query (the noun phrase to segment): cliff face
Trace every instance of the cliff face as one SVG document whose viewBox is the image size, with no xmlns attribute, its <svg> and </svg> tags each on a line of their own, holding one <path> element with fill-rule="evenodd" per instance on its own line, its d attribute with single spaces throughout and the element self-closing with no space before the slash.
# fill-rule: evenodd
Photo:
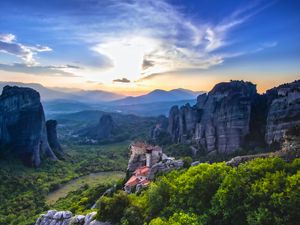
<svg viewBox="0 0 300 225">
<path fill-rule="evenodd" d="M 168 118 L 163 115 L 159 116 L 158 116 L 154 126 L 152 128 L 150 132 L 150 137 L 155 143 L 160 141 L 161 138 L 162 140 L 163 134 L 164 136 L 167 132 L 168 126 Z"/>
<path fill-rule="evenodd" d="M 249 124 L 252 100 L 256 92 L 256 87 L 252 83 L 239 81 L 235 81 L 227 83 L 222 83 L 218 84 L 207 94 L 200 95 L 197 100 L 197 104 L 192 107 L 188 105 L 182 107 L 177 111 L 175 106 L 171 109 L 169 119 L 170 124 L 169 128 L 173 141 L 182 142 L 190 142 L 195 143 L 206 149 L 207 152 L 216 151 L 220 153 L 229 153 L 240 147 L 244 138 L 249 131 Z"/>
<path fill-rule="evenodd" d="M 197 100 L 197 104 L 193 106 L 187 105 L 181 107 L 175 106 L 172 107 L 169 114 L 169 124 L 168 131 L 172 138 L 173 142 L 187 143 L 195 145 L 204 150 L 208 153 L 212 152 L 225 153 L 231 153 L 241 147 L 246 143 L 254 146 L 262 143 L 270 144 L 275 141 L 279 141 L 283 136 L 285 131 L 293 125 L 300 123 L 300 81 L 298 81 L 272 89 L 263 95 L 257 94 L 255 85 L 249 82 L 237 81 L 217 84 L 210 92 L 199 96 Z"/>
<path fill-rule="evenodd" d="M 281 140 L 286 130 L 295 125 L 300 124 L 300 80 L 289 84 L 282 85 L 276 88 L 270 90 L 266 93 L 271 103 L 268 111 L 266 131 L 265 138 L 267 143 L 270 144 L 275 141 L 279 142 Z"/>
<path fill-rule="evenodd" d="M 0 144 L 3 146 L 10 146 L 15 154 L 19 156 L 22 161 L 27 165 L 32 166 L 38 166 L 40 163 L 40 159 L 41 155 L 45 154 L 55 161 L 56 157 L 48 143 L 44 112 L 40 99 L 40 94 L 33 89 L 7 86 L 3 88 L 2 94 L 0 97 Z"/>
<path fill-rule="evenodd" d="M 52 149 L 52 150 L 57 151 L 62 151 L 62 148 L 58 140 L 57 135 L 57 121 L 55 120 L 48 120 L 46 123 L 47 132 L 47 136 L 49 144 Z"/>
</svg>

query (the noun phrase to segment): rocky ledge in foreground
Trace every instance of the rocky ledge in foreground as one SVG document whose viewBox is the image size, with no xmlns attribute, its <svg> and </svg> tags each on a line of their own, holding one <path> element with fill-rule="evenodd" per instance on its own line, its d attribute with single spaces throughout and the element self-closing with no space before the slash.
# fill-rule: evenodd
<svg viewBox="0 0 300 225">
<path fill-rule="evenodd" d="M 96 220 L 95 221 L 96 212 L 94 212 L 90 213 L 85 216 L 81 215 L 75 215 L 74 217 L 70 211 L 62 211 L 50 210 L 45 214 L 41 214 L 37 221 L 36 221 L 35 225 L 111 225 L 110 223 L 106 222 L 100 222 Z"/>
</svg>

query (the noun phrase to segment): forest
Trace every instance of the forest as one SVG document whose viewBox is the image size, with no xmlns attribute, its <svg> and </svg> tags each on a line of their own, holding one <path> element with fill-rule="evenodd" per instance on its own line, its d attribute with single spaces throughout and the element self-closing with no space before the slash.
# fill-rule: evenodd
<svg viewBox="0 0 300 225">
<path fill-rule="evenodd" d="M 138 194 L 132 194 L 128 195 L 124 192 L 120 191 L 111 196 L 102 197 L 98 202 L 98 212 L 97 216 L 100 221 L 109 221 L 114 224 L 123 225 L 141 225 L 145 224 L 154 225 L 284 225 L 294 225 L 298 223 L 300 218 L 299 212 L 300 206 L 300 160 L 296 159 L 291 162 L 286 162 L 279 158 L 275 158 L 258 159 L 245 163 L 233 168 L 223 163 L 215 163 L 211 164 L 203 163 L 185 170 L 171 172 L 166 175 L 160 176 L 152 183 L 148 189 Z"/>
</svg>

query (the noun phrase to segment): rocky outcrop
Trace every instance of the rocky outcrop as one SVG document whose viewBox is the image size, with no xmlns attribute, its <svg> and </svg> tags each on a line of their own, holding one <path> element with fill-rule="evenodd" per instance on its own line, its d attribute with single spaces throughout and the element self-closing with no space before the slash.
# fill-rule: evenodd
<svg viewBox="0 0 300 225">
<path fill-rule="evenodd" d="M 226 162 L 227 165 L 232 166 L 236 166 L 241 165 L 239 164 L 258 158 L 279 157 L 286 161 L 290 162 L 296 158 L 300 158 L 300 126 L 296 124 L 296 126 L 291 127 L 286 131 L 285 132 L 283 138 L 284 142 L 283 142 L 280 150 L 274 152 L 268 153 L 256 154 L 252 155 L 238 156 L 231 159 L 230 161 Z"/>
<path fill-rule="evenodd" d="M 100 117 L 98 124 L 94 126 L 89 126 L 76 132 L 75 133 L 75 134 L 92 140 L 91 143 L 106 143 L 113 142 L 118 139 L 117 138 L 116 132 L 117 134 L 117 127 L 113 120 L 112 116 L 108 114 L 105 114 Z"/>
<path fill-rule="evenodd" d="M 270 144 L 275 141 L 278 142 L 282 139 L 285 132 L 291 127 L 295 125 L 300 124 L 300 80 L 289 84 L 285 84 L 273 89 L 269 90 L 267 93 L 268 98 L 271 103 L 268 112 L 266 130 L 265 138 L 267 143 Z"/>
<path fill-rule="evenodd" d="M 168 118 L 165 116 L 162 115 L 157 117 L 155 124 L 152 128 L 150 132 L 150 137 L 153 142 L 156 143 L 160 144 L 161 141 L 164 141 L 162 140 L 168 133 L 167 134 L 168 124 Z"/>
<path fill-rule="evenodd" d="M 173 106 L 170 111 L 169 120 L 169 125 L 168 130 L 171 135 L 171 138 L 173 142 L 184 142 L 191 139 L 192 138 L 195 131 L 195 124 L 198 122 L 199 118 L 198 109 L 197 111 L 196 107 L 191 107 L 189 103 L 181 107 L 179 109 L 178 106 Z"/>
<path fill-rule="evenodd" d="M 111 137 L 114 129 L 115 127 L 113 120 L 111 116 L 112 115 L 106 114 L 102 116 L 101 117 L 97 126 L 96 134 L 96 138 L 99 139 L 107 139 Z"/>
<path fill-rule="evenodd" d="M 56 129 L 57 125 L 57 121 L 55 120 L 49 120 L 46 122 L 47 132 L 47 136 L 49 144 L 52 149 L 52 150 L 57 151 L 62 151 L 62 148 L 58 140 L 57 135 L 57 131 Z"/>
<path fill-rule="evenodd" d="M 233 81 L 231 82 L 218 84 L 207 94 L 203 94 L 198 97 L 196 106 L 191 107 L 190 105 L 186 105 L 178 109 L 178 107 L 174 107 L 170 110 L 169 121 L 169 131 L 172 137 L 173 141 L 184 143 L 193 143 L 203 148 L 208 152 L 231 153 L 240 147 L 243 143 L 245 137 L 248 133 L 252 100 L 256 92 L 256 86 L 249 82 L 237 81 Z"/>
<path fill-rule="evenodd" d="M 49 210 L 46 214 L 42 214 L 37 220 L 35 224 L 36 225 L 111 225 L 110 223 L 106 222 L 100 222 L 96 220 L 95 219 L 96 212 L 94 212 L 90 213 L 85 216 L 81 215 L 75 215 L 74 217 L 70 211 L 63 211 Z"/>
<path fill-rule="evenodd" d="M 47 135 L 44 112 L 42 105 L 40 101 L 40 96 L 38 92 L 30 88 L 5 86 L 0 97 L 0 146 L 8 147 L 12 149 L 12 154 L 16 154 L 26 165 L 33 166 L 39 166 L 42 155 L 46 155 L 55 161 L 57 159 L 49 145 Z"/>
<path fill-rule="evenodd" d="M 142 167 L 147 165 L 147 156 L 149 161 L 148 163 L 151 164 L 147 166 L 151 167 L 154 164 L 160 161 L 162 154 L 162 148 L 159 146 L 154 146 L 144 142 L 135 142 L 130 145 L 130 156 L 127 169 L 129 173 L 130 173 L 134 172 L 137 168 Z"/>
<path fill-rule="evenodd" d="M 151 167 L 149 172 L 148 177 L 149 180 L 153 180 L 156 174 L 160 173 L 160 174 L 169 172 L 170 171 L 175 169 L 179 169 L 183 167 L 184 163 L 183 160 L 167 159 L 169 160 L 164 160 L 155 164 Z"/>
<path fill-rule="evenodd" d="M 239 81 L 232 81 L 218 84 L 208 93 L 200 95 L 197 99 L 197 103 L 193 106 L 187 105 L 181 107 L 173 106 L 170 110 L 168 131 L 172 138 L 172 142 L 190 144 L 207 153 L 231 153 L 244 146 L 252 147 L 268 145 L 281 140 L 286 130 L 295 124 L 300 124 L 300 81 L 296 81 L 292 83 L 283 85 L 268 91 L 263 95 L 257 94 L 255 85 L 249 82 Z"/>
</svg>

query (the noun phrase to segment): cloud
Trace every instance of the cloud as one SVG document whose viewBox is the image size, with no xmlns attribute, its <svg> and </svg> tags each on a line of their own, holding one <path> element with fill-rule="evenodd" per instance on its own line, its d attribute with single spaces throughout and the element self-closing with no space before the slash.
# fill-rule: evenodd
<svg viewBox="0 0 300 225">
<path fill-rule="evenodd" d="M 251 51 L 248 52 L 250 53 L 255 53 L 263 51 L 263 50 L 276 47 L 278 44 L 278 42 L 275 41 L 269 42 L 262 43 L 259 45 L 260 46 Z"/>
<path fill-rule="evenodd" d="M 177 7 L 167 0 L 127 0 L 87 1 L 77 0 L 67 10 L 57 9 L 54 16 L 45 18 L 47 25 L 39 29 L 46 29 L 55 32 L 61 43 L 67 42 L 81 44 L 88 47 L 94 54 L 82 58 L 84 65 L 89 66 L 89 62 L 94 61 L 93 69 L 109 71 L 108 75 L 122 74 L 132 81 L 147 77 L 152 77 L 153 74 L 163 74 L 169 72 L 193 69 L 206 70 L 224 63 L 227 59 L 253 53 L 253 50 L 238 49 L 234 52 L 229 52 L 224 48 L 239 41 L 237 37 L 232 37 L 231 32 L 273 3 L 264 4 L 266 1 L 256 1 L 242 8 L 238 8 L 232 13 L 221 19 L 212 21 L 207 18 L 199 18 L 193 14 L 186 15 L 183 8 Z M 52 49 L 37 45 L 35 46 L 26 46 L 26 51 L 22 50 L 14 54 L 23 59 L 28 66 L 35 64 L 34 54 Z M 14 35 L 10 34 L 0 39 L 3 43 L 21 46 L 25 46 L 17 42 Z M 255 49 L 263 46 L 250 46 Z M 12 47 L 6 46 L 7 50 Z"/>
<path fill-rule="evenodd" d="M 241 52 L 227 52 L 221 48 L 234 43 L 232 37 L 228 41 L 231 31 L 246 22 L 252 17 L 269 5 L 262 4 L 251 4 L 246 7 L 238 9 L 220 21 L 214 22 L 204 20 L 199 22 L 187 17 L 181 10 L 168 2 L 163 0 L 147 0 L 143 1 L 134 0 L 130 1 L 110 1 L 110 5 L 105 8 L 104 15 L 111 10 L 118 11 L 118 14 L 112 19 L 105 23 L 106 30 L 101 24 L 92 24 L 98 28 L 96 32 L 85 32 L 82 38 L 89 42 L 96 42 L 100 40 L 100 45 L 96 44 L 94 48 L 99 53 L 106 55 L 105 49 L 98 46 L 111 46 L 111 43 L 120 43 L 119 49 L 128 47 L 128 52 L 132 52 L 128 46 L 139 45 L 133 41 L 132 36 L 138 36 L 145 40 L 145 45 L 150 48 L 143 49 L 140 59 L 135 58 L 135 61 L 141 61 L 140 73 L 142 77 L 151 76 L 151 74 L 159 74 L 174 71 L 188 69 L 207 69 L 222 64 L 227 58 L 231 58 L 250 53 L 245 51 Z M 141 77 L 130 77 L 132 80 L 138 79 Z M 115 62 L 114 58 L 107 55 Z M 120 57 L 119 53 L 115 58 Z M 119 39 L 115 37 L 123 37 Z"/>
<path fill-rule="evenodd" d="M 155 65 L 154 61 L 152 61 L 144 59 L 143 62 L 142 66 L 143 70 L 145 70 L 149 68 L 154 66 Z"/>
<path fill-rule="evenodd" d="M 14 72 L 25 73 L 35 75 L 53 76 L 64 77 L 78 77 L 78 76 L 72 73 L 65 71 L 64 71 L 61 69 L 68 68 L 68 66 L 29 66 L 25 64 L 19 63 L 15 63 L 13 64 L 0 64 L 0 70 L 2 70 L 10 72 Z"/>
<path fill-rule="evenodd" d="M 0 52 L 2 52 L 13 55 L 17 57 L 22 59 L 27 66 L 31 66 L 36 65 L 38 64 L 34 57 L 38 52 L 43 52 L 52 51 L 52 49 L 46 46 L 37 45 L 35 46 L 28 46 L 17 42 L 15 35 L 11 34 L 0 34 Z"/>
<path fill-rule="evenodd" d="M 116 79 L 112 81 L 114 82 L 126 83 L 130 83 L 130 80 L 126 78 L 121 78 L 123 79 Z"/>
<path fill-rule="evenodd" d="M 95 84 L 99 82 L 95 81 L 89 80 L 85 82 L 89 84 Z"/>
</svg>

